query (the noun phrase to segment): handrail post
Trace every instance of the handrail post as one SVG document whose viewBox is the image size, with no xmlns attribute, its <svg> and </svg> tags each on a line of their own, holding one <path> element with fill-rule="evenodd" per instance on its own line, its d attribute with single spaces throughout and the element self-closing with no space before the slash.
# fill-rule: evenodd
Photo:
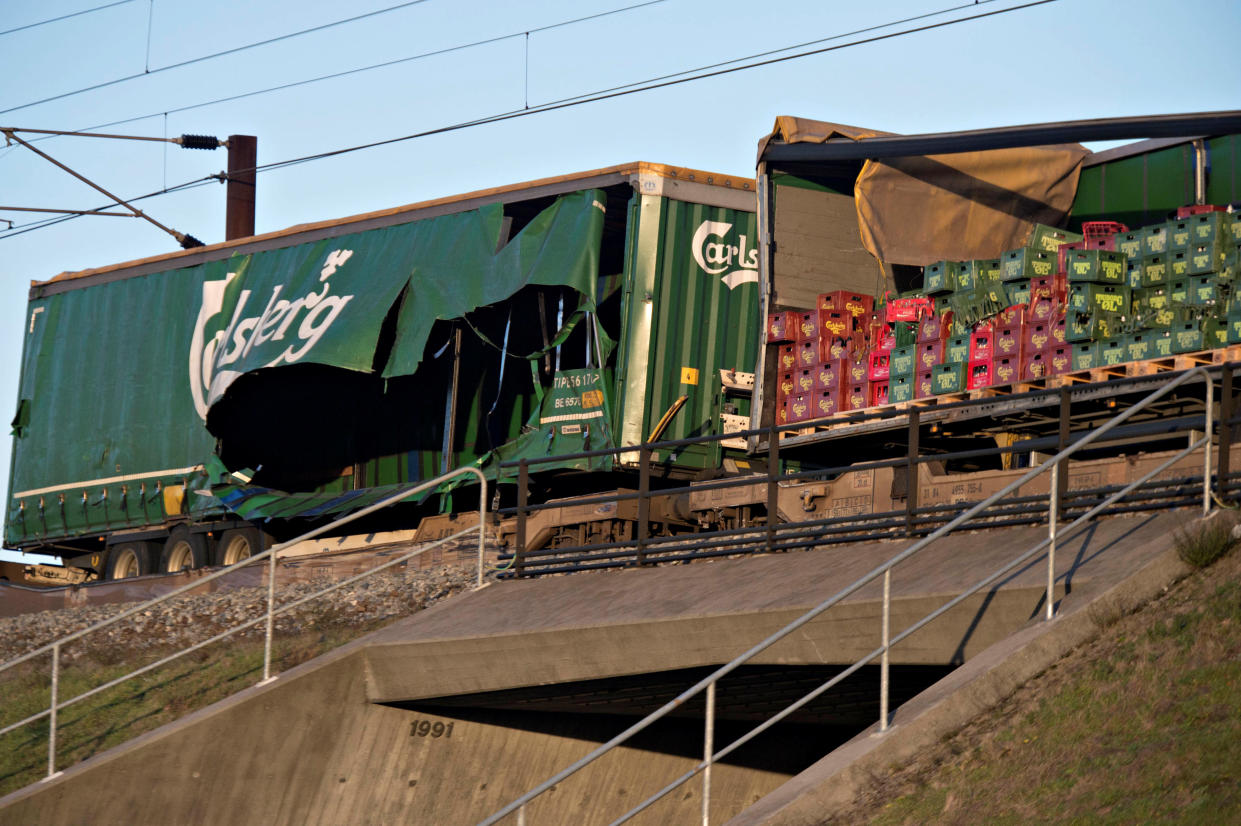
<svg viewBox="0 0 1241 826">
<path fill-rule="evenodd" d="M 522 576 L 525 563 L 527 532 L 527 509 L 529 494 L 529 467 L 526 459 L 522 458 L 519 463 L 518 486 L 517 516 L 514 555 L 514 572 L 517 577 Z"/>
<path fill-rule="evenodd" d="M 1217 422 L 1219 451 L 1217 462 L 1217 494 L 1222 500 L 1226 498 L 1230 472 L 1230 459 L 1232 435 L 1233 397 L 1232 367 L 1230 362 L 1225 362 L 1221 367 L 1220 408 L 1220 415 Z"/>
<path fill-rule="evenodd" d="M 714 725 L 716 690 L 717 681 L 712 681 L 706 688 L 706 701 L 704 743 L 704 760 L 702 804 L 702 826 L 709 826 L 709 813 L 711 793 L 711 772 L 713 763 L 714 747 Z"/>
<path fill-rule="evenodd" d="M 51 685 L 50 691 L 48 763 L 47 778 L 53 777 L 56 772 L 56 749 L 58 706 L 60 646 L 60 641 L 53 643 L 52 654 Z"/>
<path fill-rule="evenodd" d="M 635 565 L 640 566 L 645 563 L 645 549 L 649 535 L 650 507 L 650 473 L 651 451 L 647 443 L 643 443 L 640 448 L 639 455 L 639 491 L 635 553 Z"/>
<path fill-rule="evenodd" d="M 882 636 L 882 645 L 880 683 L 880 732 L 886 732 L 889 724 L 890 660 L 889 655 L 890 633 L 891 579 L 891 568 L 884 570 L 883 591 Z"/>
<path fill-rule="evenodd" d="M 271 656 L 274 622 L 274 615 L 276 568 L 276 553 L 271 553 L 269 557 L 267 613 L 265 636 L 264 670 L 262 683 L 267 683 L 271 678 Z"/>
<path fill-rule="evenodd" d="M 1212 456 L 1211 443 L 1214 427 L 1214 382 L 1209 372 L 1204 372 L 1206 387 L 1206 403 L 1204 433 L 1205 438 L 1204 447 L 1203 504 L 1203 517 L 1208 516 L 1211 511 L 1211 462 Z"/>
<path fill-rule="evenodd" d="M 485 556 L 486 520 L 487 494 L 487 485 L 485 479 L 480 485 L 479 520 L 478 563 L 478 568 L 476 586 L 482 587 L 484 578 Z"/>
<path fill-rule="evenodd" d="M 1070 434 L 1071 416 L 1071 398 L 1069 386 L 1064 385 L 1060 387 L 1059 398 L 1059 411 L 1058 452 L 1062 452 L 1068 447 Z M 1068 460 L 1064 459 L 1064 473 L 1059 474 L 1059 480 L 1055 485 L 1054 492 L 1057 513 L 1061 510 L 1068 493 L 1069 482 L 1068 465 Z M 1058 468 L 1061 462 L 1057 462 L 1054 467 Z"/>
<path fill-rule="evenodd" d="M 779 446 L 780 436 L 778 427 L 773 423 L 769 432 L 767 511 L 766 552 L 771 553 L 774 548 L 776 533 L 776 525 L 779 520 L 778 511 Z"/>
<path fill-rule="evenodd" d="M 906 487 L 906 536 L 912 538 L 915 534 L 915 516 L 918 506 L 919 495 L 918 472 L 919 463 L 920 415 L 918 408 L 911 408 L 908 413 L 909 425 L 907 444 Z"/>
<path fill-rule="evenodd" d="M 1049 537 L 1047 576 L 1046 607 L 1045 617 L 1049 622 L 1054 616 L 1054 587 L 1055 575 L 1054 571 L 1056 544 L 1056 532 L 1059 515 L 1060 498 L 1059 494 L 1060 462 L 1056 461 L 1051 467 L 1048 531 Z"/>
</svg>

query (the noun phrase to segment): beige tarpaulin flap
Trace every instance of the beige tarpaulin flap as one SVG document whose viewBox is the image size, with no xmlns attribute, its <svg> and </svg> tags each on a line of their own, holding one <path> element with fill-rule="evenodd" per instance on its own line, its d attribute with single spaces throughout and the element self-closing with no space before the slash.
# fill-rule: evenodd
<svg viewBox="0 0 1241 826">
<path fill-rule="evenodd" d="M 1081 164 L 1088 151 L 1079 145 L 1019 148 L 947 155 L 910 157 L 866 162 L 854 188 L 863 245 L 877 258 L 888 263 L 923 265 L 942 259 L 957 260 L 993 258 L 1024 243 L 1035 223 L 1057 226 L 1064 224 L 1075 195 Z"/>
<path fill-rule="evenodd" d="M 1036 222 L 1059 227 L 1066 219 L 1075 195 L 1082 160 L 1090 153 L 1082 145 L 1063 145 L 866 161 L 854 187 L 860 235 L 867 250 L 884 263 L 924 265 L 941 259 L 960 260 L 997 257 L 1002 252 L 1022 245 Z M 824 143 L 833 138 L 861 139 L 890 133 L 781 115 L 772 133 L 760 141 L 759 156 L 773 138 L 792 143 Z"/>
</svg>

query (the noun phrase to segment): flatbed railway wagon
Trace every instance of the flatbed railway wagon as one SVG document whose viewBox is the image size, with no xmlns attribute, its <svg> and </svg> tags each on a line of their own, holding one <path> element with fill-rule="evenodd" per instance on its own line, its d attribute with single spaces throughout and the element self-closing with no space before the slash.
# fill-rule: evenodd
<svg viewBox="0 0 1241 826">
<path fill-rule="evenodd" d="M 748 397 L 728 394 L 720 374 L 751 366 L 760 352 L 754 180 L 647 163 L 635 163 L 315 224 L 34 282 L 30 290 L 4 537 L 6 547 L 59 556 L 67 565 L 106 579 L 235 562 L 255 552 L 267 535 L 283 538 L 384 497 L 400 486 L 473 463 L 504 483 L 499 461 L 525 455 L 554 455 L 711 433 L 725 414 L 749 417 Z M 537 482 L 547 496 L 625 484 L 627 462 L 606 457 L 545 465 Z M 452 511 L 453 489 L 446 488 L 355 527 L 367 531 L 432 524 Z M 706 473 L 745 451 L 708 444 L 665 459 L 671 475 Z"/>
</svg>

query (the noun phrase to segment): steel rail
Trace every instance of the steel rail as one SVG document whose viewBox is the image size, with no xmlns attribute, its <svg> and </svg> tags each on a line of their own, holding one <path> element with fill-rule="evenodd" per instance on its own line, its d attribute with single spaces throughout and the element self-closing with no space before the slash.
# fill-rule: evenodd
<svg viewBox="0 0 1241 826">
<path fill-rule="evenodd" d="M 815 619 L 827 610 L 905 560 L 916 554 L 978 513 L 1084 448 L 1191 379 L 1203 378 L 1209 385 L 1212 381 L 1211 370 L 1205 365 L 1182 372 L 1162 386 L 1081 439 L 1076 441 L 1011 483 L 972 507 L 847 586 L 702 679 L 670 701 L 581 758 L 483 820 L 478 826 L 487 826 L 520 809 L 543 792 L 575 773 L 676 709 L 711 684 L 735 670 L 765 650 Z M 1203 486 L 1210 486 L 1208 476 Z M 1204 438 L 1210 439 L 1209 430 Z"/>
</svg>

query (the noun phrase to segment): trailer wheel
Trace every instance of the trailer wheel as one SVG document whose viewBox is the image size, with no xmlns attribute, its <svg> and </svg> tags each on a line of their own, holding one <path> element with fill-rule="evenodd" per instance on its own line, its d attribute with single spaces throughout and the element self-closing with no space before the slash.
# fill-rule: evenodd
<svg viewBox="0 0 1241 826">
<path fill-rule="evenodd" d="M 259 531 L 253 528 L 239 528 L 225 531 L 217 544 L 215 552 L 215 564 L 222 566 L 232 565 L 259 553 L 262 549 L 262 537 Z"/>
<path fill-rule="evenodd" d="M 127 542 L 112 546 L 108 551 L 105 573 L 106 580 L 115 580 L 144 575 L 151 572 L 152 550 L 148 542 Z"/>
<path fill-rule="evenodd" d="M 160 557 L 159 570 L 165 573 L 175 573 L 187 569 L 195 569 L 203 567 L 206 562 L 206 539 L 200 534 L 191 533 L 184 525 L 173 529 L 165 543 Z"/>
</svg>

